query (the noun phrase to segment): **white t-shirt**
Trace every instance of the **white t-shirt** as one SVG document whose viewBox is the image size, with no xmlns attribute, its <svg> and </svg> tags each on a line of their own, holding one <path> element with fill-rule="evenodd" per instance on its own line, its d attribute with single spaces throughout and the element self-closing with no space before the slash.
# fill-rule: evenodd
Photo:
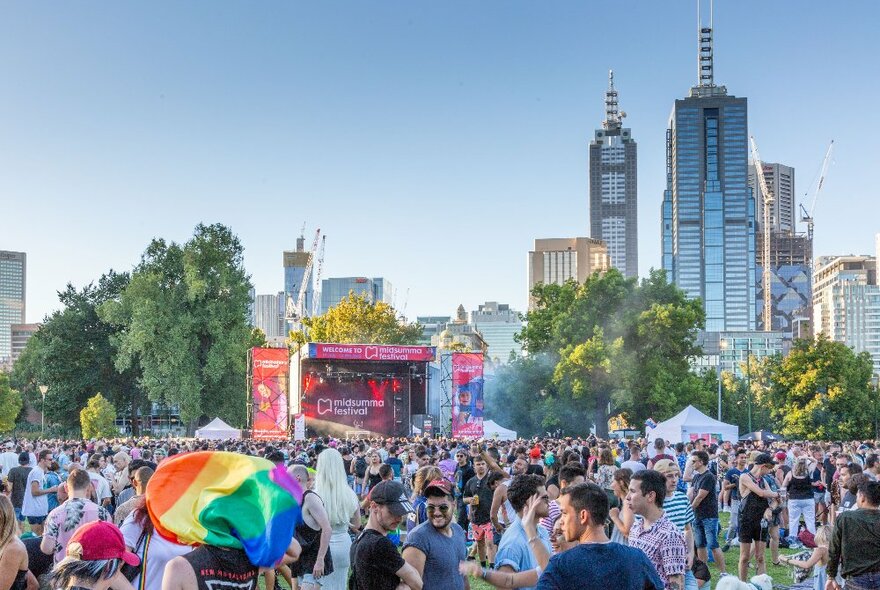
<svg viewBox="0 0 880 590">
<path fill-rule="evenodd" d="M 39 490 L 44 487 L 45 474 L 40 467 L 34 467 L 29 473 L 26 484 L 22 507 L 22 515 L 35 517 L 48 516 L 48 495 L 32 496 L 32 482 L 37 482 Z"/>
<path fill-rule="evenodd" d="M 630 469 L 634 474 L 642 470 L 646 469 L 645 465 L 639 461 L 629 460 L 625 461 L 621 464 L 621 468 L 626 468 Z"/>
<path fill-rule="evenodd" d="M 175 557 L 185 555 L 192 551 L 193 547 L 175 544 L 165 539 L 159 534 L 153 534 L 150 539 L 149 545 L 146 557 L 145 588 L 140 588 L 140 576 L 133 584 L 136 590 L 161 590 L 164 571 L 168 562 Z M 141 525 L 134 521 L 134 512 L 126 517 L 120 528 L 127 546 L 131 548 L 143 559 L 145 542 L 139 549 L 137 545 L 142 531 Z"/>
<path fill-rule="evenodd" d="M 106 479 L 99 474 L 88 471 L 89 476 L 95 489 L 97 498 L 97 502 L 100 506 L 104 499 L 112 497 L 110 486 Z"/>
<path fill-rule="evenodd" d="M 12 451 L 8 451 L 0 454 L 0 475 L 7 476 L 10 470 L 18 466 L 18 454 Z"/>
</svg>

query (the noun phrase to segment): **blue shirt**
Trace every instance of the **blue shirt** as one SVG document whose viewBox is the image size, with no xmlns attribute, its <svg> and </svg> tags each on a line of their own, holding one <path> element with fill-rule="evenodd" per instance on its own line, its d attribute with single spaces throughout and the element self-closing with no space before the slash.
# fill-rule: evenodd
<svg viewBox="0 0 880 590">
<path fill-rule="evenodd" d="M 464 579 L 458 572 L 459 562 L 466 559 L 467 550 L 464 530 L 457 523 L 452 522 L 450 526 L 452 534 L 449 538 L 438 532 L 430 522 L 423 522 L 412 530 L 407 536 L 404 548 L 412 547 L 422 552 L 425 556 L 425 564 L 423 570 L 423 590 L 464 590 Z"/>
<path fill-rule="evenodd" d="M 505 565 L 510 567 L 516 572 L 528 571 L 535 568 L 539 565 L 529 547 L 528 537 L 519 518 L 505 531 L 501 539 L 495 559 L 496 570 Z M 548 531 L 540 525 L 537 528 L 537 536 L 544 545 L 548 553 L 552 553 L 550 544 Z"/>
<path fill-rule="evenodd" d="M 612 542 L 603 544 L 593 543 L 581 544 L 551 558 L 546 569 L 539 579 L 537 590 L 585 590 L 589 589 L 610 590 L 664 590 L 664 585 L 645 553 L 640 550 Z"/>
</svg>

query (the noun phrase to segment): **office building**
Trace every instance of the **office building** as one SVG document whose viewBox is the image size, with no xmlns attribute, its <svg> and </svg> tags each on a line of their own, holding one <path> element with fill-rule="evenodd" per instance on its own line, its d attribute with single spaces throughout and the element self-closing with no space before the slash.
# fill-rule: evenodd
<svg viewBox="0 0 880 590">
<path fill-rule="evenodd" d="M 502 364 L 507 363 L 512 355 L 519 357 L 522 353 L 522 345 L 515 340 L 515 336 L 522 331 L 523 324 L 519 313 L 514 310 L 507 304 L 490 301 L 478 306 L 477 310 L 471 312 L 471 323 L 482 336 L 488 347 L 489 358 L 496 364 Z"/>
<path fill-rule="evenodd" d="M 770 213 L 771 225 L 771 232 L 794 232 L 796 228 L 795 221 L 795 168 L 783 164 L 763 162 L 763 173 L 768 188 L 774 199 Z M 749 184 L 756 202 L 756 213 L 755 217 L 757 226 L 762 226 L 764 215 L 764 201 L 759 184 L 754 162 L 749 161 Z"/>
<path fill-rule="evenodd" d="M 785 353 L 786 337 L 781 331 L 737 331 L 733 332 L 699 332 L 696 343 L 707 353 L 695 359 L 693 368 L 699 372 L 706 370 L 728 372 L 741 379 L 747 378 L 752 363 L 766 358 Z"/>
<path fill-rule="evenodd" d="M 873 256 L 824 256 L 816 259 L 813 287 L 813 328 L 816 335 L 825 334 L 829 339 L 844 343 L 858 353 L 867 352 L 871 355 L 875 373 L 880 374 L 880 287 L 878 283 L 877 258 Z"/>
<path fill-rule="evenodd" d="M 26 320 L 26 252 L 0 251 L 0 364 L 10 364 L 12 359 L 12 341 L 11 328 L 13 324 L 24 324 Z"/>
<path fill-rule="evenodd" d="M 39 330 L 41 324 L 13 324 L 11 327 L 11 363 L 14 364 L 24 351 L 30 338 Z"/>
<path fill-rule="evenodd" d="M 676 100 L 669 121 L 666 140 L 667 182 L 662 208 L 662 264 L 668 279 L 682 289 L 690 298 L 699 298 L 704 302 L 707 332 L 753 331 L 755 327 L 755 204 L 748 183 L 748 137 L 747 98 L 728 95 L 727 88 L 714 84 L 712 26 L 699 26 L 698 84 L 691 89 L 688 97 Z"/>
<path fill-rule="evenodd" d="M 438 335 L 444 329 L 445 325 L 451 321 L 451 316 L 417 316 L 416 323 L 422 327 L 422 334 L 418 342 L 419 345 L 430 346 L 434 336 Z"/>
<path fill-rule="evenodd" d="M 590 204 L 590 226 L 591 236 L 602 240 L 607 246 L 612 266 L 628 277 L 638 277 L 637 178 L 637 143 L 633 140 L 630 128 L 622 128 L 622 120 L 625 115 L 618 107 L 618 92 L 614 87 L 613 72 L 609 72 L 609 87 L 605 95 L 605 118 L 600 129 L 596 129 L 589 149 Z"/>
<path fill-rule="evenodd" d="M 305 272 L 312 260 L 312 253 L 304 250 L 304 236 L 300 236 L 296 242 L 296 251 L 283 251 L 284 282 L 285 306 L 288 298 L 292 299 L 293 304 L 297 303 L 304 281 Z M 314 287 L 311 279 L 306 283 L 302 308 L 295 312 L 301 317 L 308 317 L 312 315 L 314 291 Z"/>
<path fill-rule="evenodd" d="M 538 284 L 563 284 L 570 279 L 582 283 L 594 272 L 605 272 L 612 266 L 605 243 L 598 239 L 582 237 L 576 238 L 559 238 L 535 239 L 534 250 L 528 253 L 528 285 L 530 296 L 530 309 L 532 306 L 531 291 Z"/>
<path fill-rule="evenodd" d="M 375 303 L 382 302 L 392 305 L 393 301 L 392 287 L 389 281 L 383 278 L 349 277 L 331 278 L 322 280 L 321 292 L 320 313 L 324 315 L 330 308 L 335 306 L 348 297 L 350 293 L 357 295 L 365 295 L 369 301 Z"/>
<path fill-rule="evenodd" d="M 286 339 L 288 336 L 287 323 L 284 316 L 285 310 L 285 301 L 283 291 L 274 295 L 272 294 L 256 295 L 254 301 L 254 321 L 253 326 L 262 330 L 265 335 L 267 340 L 271 342 L 276 342 L 280 339 Z"/>
<path fill-rule="evenodd" d="M 468 318 L 464 306 L 460 304 L 457 309 L 455 318 L 446 324 L 441 332 L 432 338 L 431 345 L 438 347 L 438 352 L 447 351 L 454 348 L 458 351 L 471 352 L 479 352 L 488 355 L 488 345 L 481 334 L 472 323 L 468 323 Z"/>
</svg>

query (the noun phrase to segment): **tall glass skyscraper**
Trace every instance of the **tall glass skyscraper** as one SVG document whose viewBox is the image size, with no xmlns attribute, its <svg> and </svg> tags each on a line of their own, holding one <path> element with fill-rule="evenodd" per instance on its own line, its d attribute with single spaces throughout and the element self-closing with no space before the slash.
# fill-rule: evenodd
<svg viewBox="0 0 880 590">
<path fill-rule="evenodd" d="M 725 86 L 715 86 L 712 68 L 712 26 L 701 26 L 699 30 L 698 85 L 691 88 L 689 96 L 675 101 L 667 132 L 667 188 L 664 192 L 662 238 L 663 267 L 667 272 L 668 279 L 684 290 L 689 297 L 702 299 L 706 310 L 706 330 L 710 332 L 755 330 L 755 203 L 748 183 L 749 155 L 747 113 L 747 98 L 728 95 Z"/>
<path fill-rule="evenodd" d="M 0 251 L 0 364 L 10 363 L 12 354 L 12 333 L 11 328 L 13 324 L 24 324 L 25 320 L 26 286 L 26 252 Z"/>
<path fill-rule="evenodd" d="M 293 303 L 297 302 L 302 285 L 306 269 L 312 258 L 312 253 L 304 250 L 304 236 L 297 238 L 296 251 L 283 251 L 284 280 L 284 300 L 282 304 L 282 308 L 286 307 L 288 297 L 292 299 Z M 304 317 L 310 317 L 313 306 L 314 287 L 312 280 L 308 280 L 304 294 L 303 309 L 296 311 Z M 292 325 L 288 324 L 288 330 L 292 329 Z"/>
<path fill-rule="evenodd" d="M 609 72 L 609 87 L 605 95 L 605 118 L 601 129 L 597 129 L 589 149 L 590 203 L 590 221 L 591 237 L 601 239 L 607 246 L 612 265 L 628 277 L 638 277 L 637 178 L 637 143 L 633 140 L 630 128 L 622 128 L 622 120 L 625 115 L 618 107 L 618 92 L 614 87 L 613 72 Z"/>
</svg>

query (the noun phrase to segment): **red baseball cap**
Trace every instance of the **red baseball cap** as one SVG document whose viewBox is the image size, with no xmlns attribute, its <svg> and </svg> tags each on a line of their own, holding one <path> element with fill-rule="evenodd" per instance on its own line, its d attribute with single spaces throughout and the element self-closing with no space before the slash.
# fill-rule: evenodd
<svg viewBox="0 0 880 590">
<path fill-rule="evenodd" d="M 427 491 L 432 488 L 440 490 L 444 495 L 448 496 L 452 496 L 453 494 L 451 485 L 449 481 L 444 479 L 434 479 L 427 485 L 424 488 L 423 494 L 427 496 Z"/>
<path fill-rule="evenodd" d="M 529 456 L 534 459 L 540 458 L 541 454 L 541 449 L 537 446 L 532 448 L 529 452 Z"/>
<path fill-rule="evenodd" d="M 140 558 L 135 554 L 127 550 L 123 536 L 119 528 L 110 522 L 99 521 L 89 523 L 77 529 L 67 545 L 66 554 L 70 557 L 85 561 L 120 559 L 129 565 L 136 566 L 140 564 Z"/>
</svg>

